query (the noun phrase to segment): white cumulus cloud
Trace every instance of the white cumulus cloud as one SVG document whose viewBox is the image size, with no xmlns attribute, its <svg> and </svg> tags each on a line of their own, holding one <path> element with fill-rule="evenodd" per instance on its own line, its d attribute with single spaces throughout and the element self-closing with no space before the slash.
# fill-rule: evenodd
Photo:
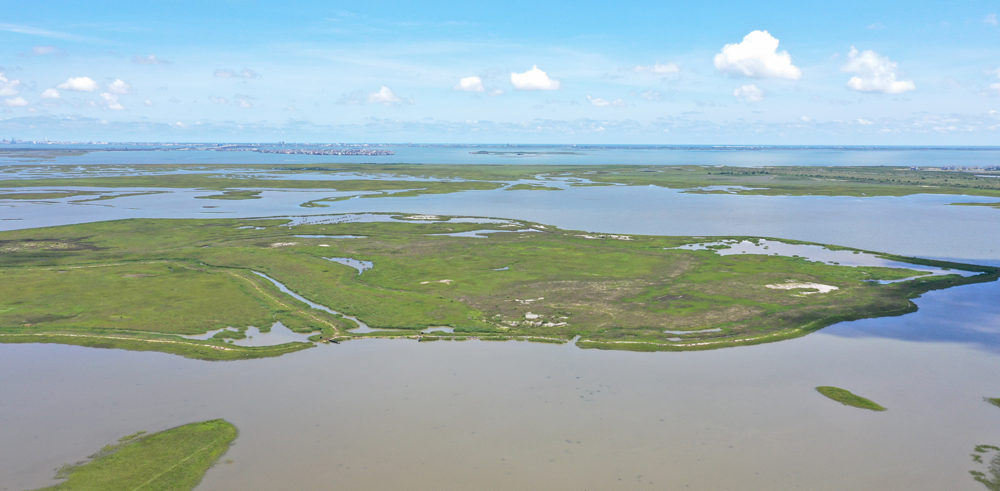
<svg viewBox="0 0 1000 491">
<path fill-rule="evenodd" d="M 148 98 L 144 100 L 144 105 L 148 107 L 152 107 L 154 105 L 152 101 Z"/>
<path fill-rule="evenodd" d="M 228 104 L 228 100 L 224 97 L 220 97 L 210 96 L 209 98 L 211 102 L 215 103 L 216 104 L 221 104 L 223 105 Z"/>
<path fill-rule="evenodd" d="M 656 74 L 660 74 L 679 73 L 679 67 L 674 63 L 659 64 L 658 62 L 650 66 L 637 66 L 633 68 L 633 71 L 638 72 L 646 72 Z"/>
<path fill-rule="evenodd" d="M 55 88 L 48 88 L 40 94 L 43 99 L 60 99 L 61 97 L 60 93 Z"/>
<path fill-rule="evenodd" d="M 856 120 L 857 124 L 862 125 L 872 125 L 876 124 L 872 121 L 864 118 L 860 118 Z"/>
<path fill-rule="evenodd" d="M 132 89 L 131 85 L 121 79 L 117 79 L 108 85 L 108 92 L 118 95 L 128 95 L 132 93 Z"/>
<path fill-rule="evenodd" d="M 16 96 L 19 92 L 18 88 L 22 83 L 18 80 L 9 80 L 5 77 L 3 72 L 0 72 L 0 96 Z"/>
<path fill-rule="evenodd" d="M 741 100 L 748 102 L 761 102 L 764 98 L 764 91 L 754 84 L 739 86 L 734 90 L 733 95 Z"/>
<path fill-rule="evenodd" d="M 34 46 L 32 49 L 32 54 L 40 56 L 44 55 L 53 54 L 57 52 L 58 48 L 54 46 Z"/>
<path fill-rule="evenodd" d="M 561 84 L 559 80 L 550 79 L 546 72 L 539 70 L 536 64 L 532 69 L 522 73 L 511 73 L 511 82 L 515 89 L 522 90 L 556 90 L 560 88 Z"/>
<path fill-rule="evenodd" d="M 24 107 L 30 104 L 22 97 L 16 97 L 14 98 L 9 98 L 4 101 L 5 105 L 9 107 Z"/>
<path fill-rule="evenodd" d="M 801 78 L 801 70 L 792 64 L 791 56 L 785 51 L 777 52 L 779 40 L 770 35 L 767 31 L 756 30 L 746 35 L 741 43 L 735 44 L 726 44 L 720 53 L 716 54 L 714 58 L 714 65 L 720 71 L 735 76 L 741 76 L 768 79 L 789 79 L 796 80 Z"/>
<path fill-rule="evenodd" d="M 395 95 L 391 89 L 382 85 L 379 91 L 370 93 L 367 96 L 367 102 L 388 105 L 396 105 L 404 103 L 403 99 Z"/>
<path fill-rule="evenodd" d="M 69 77 L 67 81 L 61 84 L 57 85 L 57 88 L 65 90 L 84 92 L 93 92 L 99 89 L 99 84 L 89 77 Z"/>
<path fill-rule="evenodd" d="M 481 78 L 477 76 L 472 76 L 470 77 L 461 78 L 458 84 L 452 89 L 457 91 L 484 92 L 485 90 Z"/>
<path fill-rule="evenodd" d="M 216 69 L 213 75 L 218 78 L 232 78 L 253 79 L 262 77 L 258 73 L 253 70 L 245 67 L 243 70 L 238 72 L 232 69 Z"/>
<path fill-rule="evenodd" d="M 100 94 L 100 96 L 102 99 L 102 105 L 109 109 L 116 110 L 123 110 L 126 108 L 120 104 L 119 99 L 117 95 L 105 92 Z"/>
<path fill-rule="evenodd" d="M 852 46 L 849 56 L 849 61 L 841 68 L 842 72 L 858 74 L 848 81 L 847 86 L 854 90 L 862 92 L 875 92 L 891 94 L 897 94 L 914 90 L 916 85 L 910 80 L 897 80 L 898 74 L 898 65 L 887 57 L 881 55 L 871 50 L 860 52 Z"/>
</svg>

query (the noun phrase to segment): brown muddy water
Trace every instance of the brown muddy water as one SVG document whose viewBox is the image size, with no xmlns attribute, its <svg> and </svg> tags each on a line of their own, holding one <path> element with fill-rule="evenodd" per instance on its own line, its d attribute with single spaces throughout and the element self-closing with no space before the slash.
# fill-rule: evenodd
<svg viewBox="0 0 1000 491">
<path fill-rule="evenodd" d="M 170 355 L 52 345 L 0 345 L 0 430 L 0 489 L 27 489 L 52 484 L 53 468 L 80 459 L 122 436 L 140 430 L 154 431 L 220 416 L 238 425 L 241 434 L 223 463 L 210 470 L 198 490 L 353 489 L 380 490 L 606 490 L 610 489 L 795 490 L 984 490 L 969 475 L 973 445 L 1000 443 L 1000 410 L 981 401 L 983 396 L 1000 396 L 1000 352 L 977 341 L 976 332 L 995 335 L 1000 323 L 1000 307 L 989 305 L 999 288 L 989 283 L 930 293 L 918 301 L 922 311 L 908 316 L 847 323 L 803 338 L 773 344 L 703 352 L 647 353 L 583 350 L 575 347 L 518 342 L 362 340 L 320 347 L 272 359 L 226 362 L 196 361 Z M 844 387 L 890 408 L 882 414 L 844 406 L 814 392 L 819 384 Z"/>
</svg>

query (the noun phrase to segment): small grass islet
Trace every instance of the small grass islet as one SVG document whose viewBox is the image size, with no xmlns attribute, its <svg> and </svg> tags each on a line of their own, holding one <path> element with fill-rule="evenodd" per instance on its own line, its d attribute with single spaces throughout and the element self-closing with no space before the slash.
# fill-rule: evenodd
<svg viewBox="0 0 1000 491">
<path fill-rule="evenodd" d="M 56 479 L 66 479 L 60 483 L 36 491 L 110 491 L 133 490 L 154 491 L 189 491 L 199 484 L 205 474 L 226 452 L 238 435 L 236 427 L 221 418 L 177 427 L 152 434 L 141 432 L 121 438 L 116 444 L 108 445 L 89 457 L 91 460 L 64 466 L 57 470 Z"/>
<path fill-rule="evenodd" d="M 833 400 L 841 403 L 845 405 L 875 411 L 886 411 L 886 408 L 866 398 L 858 396 L 844 389 L 830 386 L 820 386 L 815 388 L 819 393 Z"/>
</svg>

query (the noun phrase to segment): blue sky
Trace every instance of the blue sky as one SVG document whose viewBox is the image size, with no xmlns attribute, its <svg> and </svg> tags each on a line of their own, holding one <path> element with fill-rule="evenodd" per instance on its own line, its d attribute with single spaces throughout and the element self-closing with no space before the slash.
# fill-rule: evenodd
<svg viewBox="0 0 1000 491">
<path fill-rule="evenodd" d="M 0 21 L 0 138 L 133 141 L 467 142 L 523 143 L 1000 145 L 1000 1 L 932 2 L 520 2 L 258 2 L 252 1 L 68 2 L 8 0 Z"/>
</svg>

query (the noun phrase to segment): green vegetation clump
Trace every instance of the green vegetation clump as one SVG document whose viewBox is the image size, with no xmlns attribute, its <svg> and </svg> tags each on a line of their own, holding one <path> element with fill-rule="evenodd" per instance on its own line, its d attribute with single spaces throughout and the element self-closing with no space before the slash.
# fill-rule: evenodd
<svg viewBox="0 0 1000 491">
<path fill-rule="evenodd" d="M 959 203 L 950 203 L 950 205 L 959 206 L 968 206 L 989 207 L 997 209 L 1000 209 L 1000 202 L 961 202 Z"/>
<path fill-rule="evenodd" d="M 1000 398 L 992 398 L 984 397 L 984 401 L 995 406 L 1000 407 Z"/>
<path fill-rule="evenodd" d="M 817 391 L 828 398 L 849 406 L 876 411 L 886 411 L 886 408 L 866 398 L 858 396 L 844 389 L 830 386 L 815 387 Z"/>
<path fill-rule="evenodd" d="M 196 199 L 236 200 L 260 199 L 261 191 L 249 190 L 228 190 L 220 194 L 204 196 L 197 196 Z"/>
<path fill-rule="evenodd" d="M 969 471 L 974 479 L 982 484 L 991 491 L 1000 491 L 1000 448 L 992 445 L 976 445 L 974 452 L 971 456 L 974 463 L 986 466 L 986 472 L 975 470 Z M 989 453 L 994 453 L 991 459 Z M 985 461 L 984 456 L 989 459 Z"/>
<path fill-rule="evenodd" d="M 562 189 L 557 187 L 547 186 L 532 184 L 520 183 L 506 188 L 507 191 L 516 191 L 520 190 L 537 191 L 561 191 Z"/>
<path fill-rule="evenodd" d="M 219 419 L 181 426 L 152 434 L 141 432 L 121 438 L 118 443 L 106 446 L 90 457 L 90 461 L 64 466 L 57 471 L 56 479 L 67 479 L 62 483 L 37 491 L 117 491 L 121 490 L 188 491 L 198 485 L 205 474 L 228 449 L 237 436 L 237 429 L 232 424 Z"/>
</svg>

